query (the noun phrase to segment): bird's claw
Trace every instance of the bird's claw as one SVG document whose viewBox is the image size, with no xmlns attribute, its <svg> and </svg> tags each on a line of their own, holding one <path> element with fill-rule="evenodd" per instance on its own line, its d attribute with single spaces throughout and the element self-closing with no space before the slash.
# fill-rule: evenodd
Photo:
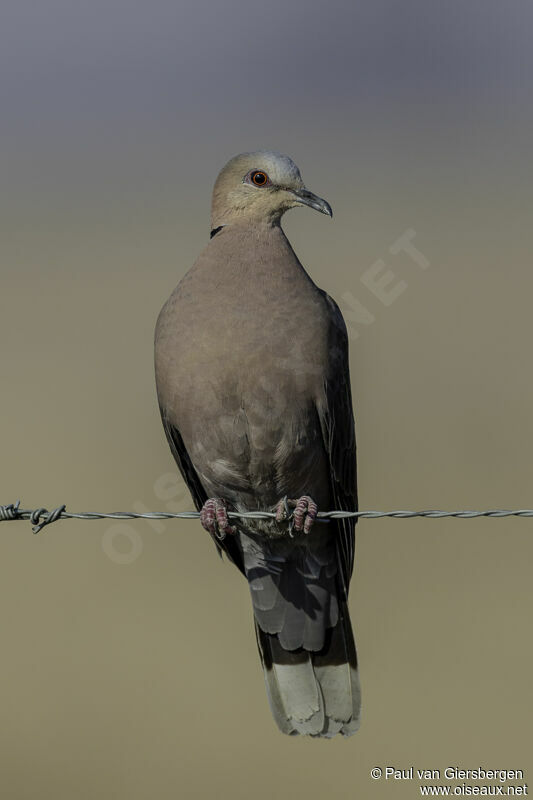
<svg viewBox="0 0 533 800">
<path fill-rule="evenodd" d="M 289 501 L 286 495 L 276 504 L 276 516 L 275 518 L 278 523 L 291 519 L 292 512 L 290 508 L 290 503 L 295 501 Z"/>
<path fill-rule="evenodd" d="M 276 522 L 289 521 L 289 535 L 292 535 L 293 529 L 299 532 L 309 533 L 317 516 L 318 510 L 317 505 L 310 496 L 305 495 L 296 500 L 289 500 L 286 495 L 278 503 L 276 507 Z"/>
<path fill-rule="evenodd" d="M 222 541 L 228 534 L 235 534 L 236 528 L 230 524 L 228 519 L 226 502 L 220 498 L 210 498 L 204 504 L 200 512 L 200 520 L 203 527 L 213 536 Z"/>
<path fill-rule="evenodd" d="M 294 526 L 297 531 L 303 531 L 307 535 L 310 531 L 317 516 L 318 510 L 317 505 L 310 496 L 302 496 L 296 501 L 296 505 L 293 514 L 294 522 Z"/>
</svg>

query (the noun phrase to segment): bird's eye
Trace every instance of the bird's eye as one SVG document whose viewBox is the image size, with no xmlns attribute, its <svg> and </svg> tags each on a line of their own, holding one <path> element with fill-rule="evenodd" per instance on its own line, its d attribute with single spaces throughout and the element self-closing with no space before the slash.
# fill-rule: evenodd
<svg viewBox="0 0 533 800">
<path fill-rule="evenodd" d="M 256 186 L 262 186 L 266 185 L 269 181 L 268 175 L 262 171 L 253 171 L 250 176 L 251 182 Z"/>
</svg>

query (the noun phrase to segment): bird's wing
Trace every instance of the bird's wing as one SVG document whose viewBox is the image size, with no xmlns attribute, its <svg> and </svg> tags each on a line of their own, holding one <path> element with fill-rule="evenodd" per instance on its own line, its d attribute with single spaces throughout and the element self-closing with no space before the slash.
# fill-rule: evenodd
<svg viewBox="0 0 533 800">
<path fill-rule="evenodd" d="M 179 431 L 169 420 L 163 407 L 159 406 L 164 429 L 170 448 L 183 478 L 190 492 L 197 510 L 201 509 L 207 498 L 206 492 L 191 461 Z M 241 552 L 237 544 L 236 538 L 230 535 L 222 540 L 213 537 L 219 554 L 225 553 L 230 560 L 244 573 L 244 566 Z"/>
<path fill-rule="evenodd" d="M 331 312 L 330 347 L 330 366 L 325 383 L 325 403 L 319 410 L 320 421 L 325 448 L 329 458 L 332 496 L 336 510 L 357 510 L 357 486 L 355 430 L 350 383 L 348 353 L 348 338 L 345 323 L 340 310 L 334 300 L 324 293 Z M 347 593 L 353 569 L 355 542 L 355 528 L 356 518 L 339 519 L 334 524 L 337 529 L 336 537 L 338 558 L 345 591 Z"/>
</svg>

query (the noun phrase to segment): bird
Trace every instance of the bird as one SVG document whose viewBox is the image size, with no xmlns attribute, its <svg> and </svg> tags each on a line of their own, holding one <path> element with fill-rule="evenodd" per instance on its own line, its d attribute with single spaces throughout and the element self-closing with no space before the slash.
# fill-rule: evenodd
<svg viewBox="0 0 533 800">
<path fill-rule="evenodd" d="M 256 637 L 272 714 L 279 729 L 285 734 L 327 738 L 352 735 L 360 726 L 361 694 L 356 649 L 348 608 L 348 591 L 354 563 L 354 518 L 317 520 L 318 509 L 357 510 L 356 441 L 350 382 L 347 328 L 337 302 L 316 285 L 298 259 L 281 226 L 282 214 L 294 207 L 307 207 L 332 217 L 331 205 L 307 189 L 296 164 L 287 156 L 266 149 L 236 155 L 221 169 L 213 189 L 210 240 L 162 307 L 155 329 L 155 378 L 161 418 L 170 449 L 199 513 L 202 526 L 209 532 L 220 555 L 224 554 L 247 579 L 251 596 Z M 266 519 L 228 517 L 228 512 L 262 511 L 276 515 Z"/>
</svg>

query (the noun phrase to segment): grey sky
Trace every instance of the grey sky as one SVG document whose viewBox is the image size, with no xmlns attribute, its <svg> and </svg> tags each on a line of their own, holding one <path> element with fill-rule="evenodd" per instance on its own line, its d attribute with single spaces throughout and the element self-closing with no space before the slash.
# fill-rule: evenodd
<svg viewBox="0 0 533 800">
<path fill-rule="evenodd" d="M 224 3 L 156 0 L 149 3 L 120 0 L 77 2 L 67 0 L 14 0 L 2 3 L 0 43 L 1 94 L 4 126 L 11 132 L 28 124 L 50 133 L 63 122 L 90 124 L 94 118 L 127 119 L 133 122 L 194 126 L 194 115 L 231 111 L 242 116 L 262 114 L 277 115 L 296 108 L 308 115 L 314 104 L 338 105 L 351 115 L 359 104 L 385 99 L 416 104 L 447 97 L 461 103 L 486 102 L 503 92 L 518 97 L 531 88 L 533 56 L 530 41 L 533 7 L 525 3 L 487 1 L 434 3 L 423 0 L 404 2 L 287 2 L 251 3 L 239 0 Z"/>
</svg>

